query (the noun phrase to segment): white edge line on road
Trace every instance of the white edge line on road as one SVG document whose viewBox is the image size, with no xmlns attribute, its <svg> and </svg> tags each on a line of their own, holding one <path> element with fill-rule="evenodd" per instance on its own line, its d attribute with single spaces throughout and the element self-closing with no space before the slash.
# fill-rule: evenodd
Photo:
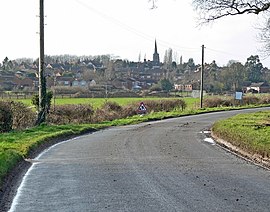
<svg viewBox="0 0 270 212">
<path fill-rule="evenodd" d="M 16 207 L 18 203 L 19 198 L 21 194 L 22 190 L 24 187 L 26 180 L 27 177 L 33 169 L 35 165 L 39 164 L 39 162 L 34 162 L 30 167 L 24 176 L 20 185 L 17 190 L 17 192 L 14 198 L 13 199 L 11 206 L 8 212 L 12 212 L 16 211 Z M 48 148 L 39 154 L 34 160 L 35 161 L 37 160 L 50 150 L 56 146 L 70 141 L 78 139 L 78 137 L 77 137 L 64 141 L 60 142 Z M 80 135 L 79 137 L 81 137 Z"/>
</svg>

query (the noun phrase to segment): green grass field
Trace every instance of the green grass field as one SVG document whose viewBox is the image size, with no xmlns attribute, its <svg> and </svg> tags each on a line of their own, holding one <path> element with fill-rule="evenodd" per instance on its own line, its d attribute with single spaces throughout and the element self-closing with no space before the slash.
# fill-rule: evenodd
<svg viewBox="0 0 270 212">
<path fill-rule="evenodd" d="M 149 97 L 145 98 L 106 98 L 108 99 L 102 98 L 59 98 L 55 99 L 55 103 L 56 105 L 75 104 L 89 104 L 93 105 L 94 108 L 98 108 L 106 101 L 111 101 L 116 102 L 120 105 L 122 106 L 127 105 L 133 102 L 139 102 L 147 100 L 156 100 L 161 99 L 161 98 L 153 97 Z M 192 98 L 186 97 L 188 98 L 184 98 L 185 103 L 186 101 L 187 107 L 188 108 L 197 108 L 195 107 L 199 106 L 199 99 L 197 98 Z M 21 99 L 17 100 L 16 98 L 16 101 L 20 101 L 27 105 L 31 106 L 31 99 Z M 175 98 L 162 98 L 163 99 L 177 99 Z M 52 100 L 52 107 L 54 104 L 54 100 Z"/>
</svg>

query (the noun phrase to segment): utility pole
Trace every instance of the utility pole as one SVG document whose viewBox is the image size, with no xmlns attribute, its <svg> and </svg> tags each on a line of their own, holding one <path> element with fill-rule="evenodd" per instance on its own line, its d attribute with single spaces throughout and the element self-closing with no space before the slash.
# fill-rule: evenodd
<svg viewBox="0 0 270 212">
<path fill-rule="evenodd" d="M 39 30 L 40 36 L 40 46 L 39 65 L 39 105 L 38 118 L 36 124 L 39 125 L 44 122 L 46 121 L 46 80 L 44 74 L 45 67 L 44 66 L 44 0 L 39 0 L 40 8 L 40 15 L 39 13 L 40 20 L 40 32 Z"/>
<path fill-rule="evenodd" d="M 203 108 L 203 85 L 204 69 L 204 50 L 205 48 L 203 44 L 202 46 L 202 57 L 201 72 L 201 78 L 200 93 L 200 108 Z"/>
</svg>

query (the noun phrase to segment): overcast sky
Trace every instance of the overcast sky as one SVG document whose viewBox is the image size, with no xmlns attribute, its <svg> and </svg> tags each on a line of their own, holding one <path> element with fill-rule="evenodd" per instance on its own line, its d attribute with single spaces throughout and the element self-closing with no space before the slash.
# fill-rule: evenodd
<svg viewBox="0 0 270 212">
<path fill-rule="evenodd" d="M 190 57 L 194 59 L 196 64 L 201 63 L 201 45 L 205 45 L 205 60 L 208 64 L 214 60 L 220 65 L 226 65 L 231 58 L 244 63 L 250 55 L 261 55 L 259 50 L 261 47 L 257 37 L 258 31 L 254 29 L 259 23 L 256 15 L 244 15 L 224 18 L 208 26 L 197 27 L 197 14 L 193 10 L 191 4 L 192 0 L 158 0 L 157 4 L 158 8 L 151 10 L 151 4 L 146 0 L 45 0 L 45 54 L 50 55 L 68 54 L 75 55 L 92 55 L 109 54 L 137 62 L 141 53 L 141 60 L 146 59 L 152 60 L 155 39 L 156 38 L 161 61 L 163 61 L 165 50 L 169 48 L 173 49 L 176 61 L 182 56 L 185 63 Z M 0 0 L 0 21 L 1 30 L 0 37 L 0 62 L 7 56 L 10 60 L 23 57 L 38 58 L 39 47 L 38 40 L 39 21 L 38 17 L 39 9 L 39 0 Z M 270 67 L 270 59 L 260 56 L 264 66 Z"/>
</svg>

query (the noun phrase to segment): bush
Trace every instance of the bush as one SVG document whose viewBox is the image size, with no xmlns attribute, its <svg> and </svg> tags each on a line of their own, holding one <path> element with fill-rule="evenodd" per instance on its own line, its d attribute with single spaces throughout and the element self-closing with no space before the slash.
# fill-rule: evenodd
<svg viewBox="0 0 270 212">
<path fill-rule="evenodd" d="M 229 97 L 223 98 L 218 97 L 214 97 L 212 98 L 208 98 L 204 99 L 203 103 L 204 107 L 210 107 L 208 108 L 219 107 L 223 107 L 221 106 L 226 107 L 232 106 L 236 103 L 235 102 L 233 98 L 227 98 Z"/>
<path fill-rule="evenodd" d="M 123 108 L 117 103 L 116 102 L 106 101 L 100 108 L 96 110 L 93 121 L 95 122 L 110 121 L 115 119 L 122 118 L 122 114 Z"/>
<path fill-rule="evenodd" d="M 31 108 L 27 107 L 27 106 L 20 102 L 11 101 L 10 103 L 12 114 L 12 120 L 13 120 L 12 124 L 12 128 L 15 129 L 19 130 L 28 128 L 34 126 L 36 119 L 36 115 Z"/>
<path fill-rule="evenodd" d="M 128 105 L 124 107 L 123 108 L 122 112 L 122 116 L 123 118 L 130 117 L 136 115 L 137 115 L 137 109 L 139 108 L 134 105 Z"/>
<path fill-rule="evenodd" d="M 48 116 L 48 122 L 54 124 L 59 124 L 57 125 L 64 124 L 78 124 L 91 123 L 94 112 L 92 105 L 79 104 L 77 105 L 56 105 L 53 111 L 50 112 Z"/>
<path fill-rule="evenodd" d="M 101 106 L 101 110 L 102 109 L 109 111 L 121 112 L 122 111 L 122 107 L 117 103 L 115 102 L 107 101 Z"/>
<path fill-rule="evenodd" d="M 259 104 L 259 98 L 257 96 L 251 95 L 246 95 L 248 96 L 244 96 L 243 99 L 243 104 L 246 105 L 255 104 Z"/>
<path fill-rule="evenodd" d="M 9 103 L 7 102 L 0 101 L 0 132 L 7 132 L 11 130 L 12 128 L 12 121 L 13 123 L 12 117 L 12 113 L 11 108 Z"/>
<path fill-rule="evenodd" d="M 186 108 L 186 102 L 181 99 L 174 99 L 172 100 L 148 100 L 144 101 L 144 103 L 148 111 L 158 112 L 161 111 L 165 111 L 167 112 L 176 109 L 180 109 L 182 110 Z"/>
<path fill-rule="evenodd" d="M 53 93 L 54 92 L 51 91 L 47 92 L 46 97 L 47 113 L 49 113 L 51 105 L 51 101 L 53 97 Z M 34 96 L 33 94 L 32 100 L 33 101 L 31 101 L 34 106 L 35 106 L 38 111 L 39 107 L 39 96 L 40 95 L 36 94 Z"/>
<path fill-rule="evenodd" d="M 211 108 L 216 107 L 220 107 L 222 105 L 223 99 L 216 97 L 214 98 L 208 98 L 204 99 L 203 103 L 204 107 L 208 107 Z"/>
<path fill-rule="evenodd" d="M 15 102 L 13 101 L 3 102 L 4 101 L 0 102 L 0 132 L 7 132 L 13 129 L 19 130 L 28 128 L 34 126 L 35 121 L 36 117 L 35 113 L 29 108 L 27 106 L 20 102 Z"/>
<path fill-rule="evenodd" d="M 270 104 L 270 95 L 266 95 L 262 96 L 259 100 L 259 103 L 262 104 Z"/>
</svg>

